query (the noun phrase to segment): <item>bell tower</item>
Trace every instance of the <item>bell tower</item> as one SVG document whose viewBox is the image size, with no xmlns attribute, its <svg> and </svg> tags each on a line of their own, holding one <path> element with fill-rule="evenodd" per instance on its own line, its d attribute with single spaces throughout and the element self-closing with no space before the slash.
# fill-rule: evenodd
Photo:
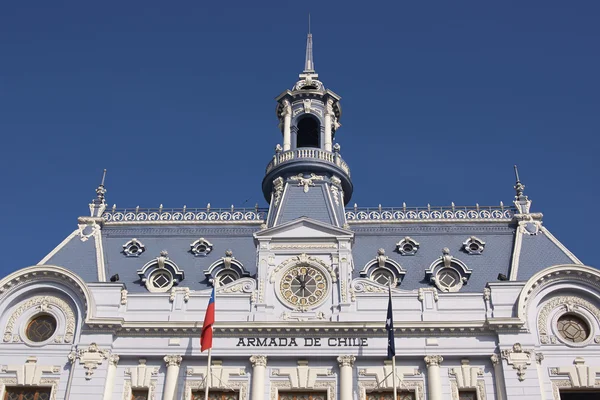
<svg viewBox="0 0 600 400">
<path fill-rule="evenodd" d="M 304 69 L 291 90 L 286 90 L 277 97 L 276 114 L 280 122 L 279 127 L 283 136 L 283 147 L 279 143 L 275 149 L 275 154 L 266 169 L 266 173 L 262 185 L 263 193 L 270 206 L 267 222 L 269 228 L 302 217 L 307 217 L 339 227 L 344 227 L 345 221 L 344 207 L 350 200 L 353 189 L 349 168 L 340 155 L 340 145 L 334 142 L 335 134 L 340 127 L 341 109 L 339 95 L 325 88 L 314 68 L 312 35 L 309 31 L 307 38 L 305 64 Z"/>
</svg>

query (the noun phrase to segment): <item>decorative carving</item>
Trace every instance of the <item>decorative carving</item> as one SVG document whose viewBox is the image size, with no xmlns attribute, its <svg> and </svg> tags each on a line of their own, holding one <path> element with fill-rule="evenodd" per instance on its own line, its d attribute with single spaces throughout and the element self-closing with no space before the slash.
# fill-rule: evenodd
<svg viewBox="0 0 600 400">
<path fill-rule="evenodd" d="M 433 294 L 433 298 L 436 303 L 439 299 L 438 292 L 433 288 L 419 288 L 418 291 L 418 300 L 422 302 L 424 301 L 425 297 L 425 293 L 429 292 Z"/>
<path fill-rule="evenodd" d="M 406 236 L 396 244 L 396 248 L 399 253 L 403 255 L 412 255 L 416 254 L 419 248 L 420 244 L 413 239 L 407 236 Z"/>
<path fill-rule="evenodd" d="M 451 384 L 452 400 L 459 400 L 459 390 L 470 389 L 474 389 L 478 400 L 486 400 L 485 389 L 485 381 L 479 378 L 483 376 L 483 369 L 478 367 L 470 367 L 468 358 L 461 361 L 461 367 L 457 368 L 451 368 L 449 371 L 449 376 L 454 379 L 451 380 Z"/>
<path fill-rule="evenodd" d="M 331 179 L 331 188 L 330 188 L 333 199 L 336 205 L 340 206 L 340 194 L 339 196 L 341 182 L 340 178 L 336 177 L 337 176 L 332 176 Z"/>
<path fill-rule="evenodd" d="M 108 358 L 108 361 L 109 365 L 117 366 L 118 363 L 120 359 L 120 356 L 115 354 L 111 354 Z"/>
<path fill-rule="evenodd" d="M 450 255 L 450 250 L 447 248 L 442 248 L 442 256 L 432 263 L 425 273 L 430 282 L 434 283 L 439 290 L 445 292 L 458 292 L 467 281 L 472 272 L 463 262 Z"/>
<path fill-rule="evenodd" d="M 248 381 L 246 379 L 242 380 L 232 380 L 231 377 L 242 377 L 246 375 L 245 368 L 233 367 L 224 367 L 220 361 L 215 360 L 211 367 L 210 389 L 216 389 L 235 390 L 239 392 L 239 400 L 247 400 Z M 198 367 L 189 367 L 186 373 L 188 377 L 185 384 L 184 397 L 187 400 L 191 400 L 193 390 L 205 389 L 205 383 L 206 367 L 196 368 Z M 195 377 L 200 377 L 200 380 L 192 379 Z"/>
<path fill-rule="evenodd" d="M 11 315 L 6 325 L 3 338 L 4 342 L 16 342 L 20 341 L 18 333 L 15 330 L 15 324 L 25 312 L 37 307 L 37 311 L 42 312 L 50 312 L 54 307 L 59 310 L 64 315 L 66 322 L 64 329 L 64 343 L 72 343 L 73 341 L 76 321 L 74 313 L 68 303 L 58 297 L 52 296 L 35 296 L 20 305 Z"/>
<path fill-rule="evenodd" d="M 262 366 L 262 367 L 266 367 L 267 363 L 267 356 L 263 355 L 253 355 L 249 359 L 253 367 Z"/>
<path fill-rule="evenodd" d="M 236 281 L 235 281 L 223 286 L 219 286 L 217 289 L 217 294 L 222 293 L 252 293 L 256 288 L 256 281 L 252 278 L 242 278 Z"/>
<path fill-rule="evenodd" d="M 272 270 L 269 281 L 274 284 L 275 278 L 278 272 L 285 268 L 289 265 L 299 264 L 303 263 L 323 268 L 328 272 L 331 277 L 333 283 L 337 282 L 337 275 L 335 270 L 329 265 L 319 258 L 313 257 L 304 253 L 297 256 L 289 258 Z"/>
<path fill-rule="evenodd" d="M 182 361 L 182 356 L 180 355 L 166 355 L 164 358 L 165 363 L 167 367 L 174 366 L 175 366 L 179 367 Z"/>
<path fill-rule="evenodd" d="M 335 391 L 336 385 L 336 380 L 323 379 L 318 377 L 330 377 L 333 373 L 330 369 L 324 368 L 308 368 L 308 362 L 304 360 L 299 360 L 297 368 L 281 368 L 272 370 L 271 375 L 275 377 L 288 377 L 285 381 L 277 380 L 271 380 L 271 400 L 277 400 L 279 389 L 316 389 L 323 388 L 327 390 L 328 395 L 327 400 L 334 400 L 336 395 Z"/>
<path fill-rule="evenodd" d="M 563 366 L 556 368 L 552 368 L 550 371 L 552 375 L 567 375 L 569 379 L 570 388 L 591 388 L 597 385 L 596 377 L 600 372 L 600 367 L 596 366 L 589 366 L 585 365 L 585 360 L 581 357 L 576 357 L 573 362 L 574 366 Z"/>
<path fill-rule="evenodd" d="M 485 287 L 483 291 L 483 297 L 486 302 L 490 301 L 491 295 L 491 289 L 489 287 Z"/>
<path fill-rule="evenodd" d="M 359 399 L 366 400 L 368 391 L 385 389 L 389 390 L 393 388 L 393 378 L 392 363 L 386 359 L 383 366 L 365 368 L 358 371 L 358 375 L 363 379 L 358 379 L 358 385 Z M 424 384 L 422 378 L 418 380 L 406 379 L 408 377 L 415 377 L 422 374 L 418 369 L 403 366 L 397 367 L 395 371 L 397 384 L 398 389 L 402 391 L 409 391 L 415 393 L 415 399 L 424 400 Z"/>
<path fill-rule="evenodd" d="M 506 349 L 502 350 L 501 355 L 503 359 L 507 360 L 508 364 L 513 366 L 517 373 L 519 381 L 525 381 L 525 373 L 527 366 L 531 364 L 533 352 L 532 350 L 524 350 L 520 343 L 515 343 L 511 349 Z"/>
<path fill-rule="evenodd" d="M 428 367 L 433 366 L 439 366 L 443 361 L 443 357 L 440 355 L 427 355 L 429 356 L 425 356 L 424 359 L 425 362 Z"/>
<path fill-rule="evenodd" d="M 199 239 L 190 244 L 191 249 L 190 251 L 196 256 L 205 256 L 209 254 L 213 249 L 213 245 L 207 240 L 203 238 L 199 238 Z"/>
<path fill-rule="evenodd" d="M 541 343 L 547 344 L 551 342 L 556 344 L 556 338 L 548 334 L 549 325 L 548 320 L 551 314 L 553 314 L 557 309 L 566 312 L 576 312 L 580 306 L 592 314 L 593 314 L 597 321 L 600 321 L 600 309 L 590 302 L 584 299 L 574 296 L 557 296 L 548 301 L 541 309 L 538 316 L 538 333 L 540 336 Z M 589 339 L 583 342 L 584 344 L 588 342 Z"/>
<path fill-rule="evenodd" d="M 482 254 L 483 251 L 485 246 L 485 242 L 478 238 L 474 236 L 472 236 L 463 242 L 463 249 L 469 254 L 474 255 L 478 255 Z"/>
<path fill-rule="evenodd" d="M 125 391 L 126 399 L 127 400 L 131 399 L 131 388 L 149 388 L 149 398 L 154 398 L 156 383 L 156 378 L 160 367 L 150 367 L 146 365 L 147 359 L 140 359 L 138 366 L 131 368 L 127 368 L 124 373 L 131 378 L 126 382 L 127 386 Z"/>
<path fill-rule="evenodd" d="M 308 113 L 307 114 L 311 112 L 312 104 L 312 100 L 310 99 L 303 99 L 303 101 L 304 113 Z"/>
<path fill-rule="evenodd" d="M 100 349 L 96 343 L 91 343 L 87 348 L 79 349 L 75 352 L 70 353 L 68 357 L 71 362 L 74 362 L 77 358 L 81 364 L 86 370 L 86 379 L 90 380 L 95 370 L 97 369 L 98 365 L 101 365 L 103 361 L 107 359 L 109 355 L 109 351 L 107 350 Z"/>
<path fill-rule="evenodd" d="M 353 367 L 356 359 L 356 357 L 352 355 L 341 355 L 337 357 L 337 360 L 340 368 L 345 367 Z"/>
<path fill-rule="evenodd" d="M 44 365 L 37 365 L 37 358 L 32 356 L 27 358 L 25 364 L 17 365 L 5 365 L 1 367 L 2 372 L 14 372 L 16 375 L 16 385 L 37 386 L 41 383 L 43 373 L 49 373 L 56 374 L 60 372 L 60 366 Z"/>
<path fill-rule="evenodd" d="M 122 246 L 123 248 L 123 253 L 128 257 L 138 257 L 145 251 L 145 247 L 138 239 L 134 238 L 133 238 Z"/>
<path fill-rule="evenodd" d="M 303 173 L 299 173 L 298 175 L 289 177 L 289 180 L 296 181 L 298 181 L 298 186 L 303 186 L 304 188 L 303 190 L 306 194 L 309 190 L 310 185 L 311 186 L 315 186 L 314 182 L 312 181 L 322 181 L 325 179 L 324 176 L 317 175 L 311 172 L 309 178 L 305 178 Z"/>
<path fill-rule="evenodd" d="M 500 360 L 501 360 L 500 355 L 499 355 L 495 353 L 493 354 L 492 354 L 490 358 L 493 365 L 495 366 L 499 364 Z"/>
<path fill-rule="evenodd" d="M 126 289 L 122 289 L 120 294 L 121 294 L 120 304 L 122 305 L 126 305 L 127 303 L 128 296 L 128 292 Z"/>
<path fill-rule="evenodd" d="M 277 177 L 273 182 L 273 189 L 274 207 L 278 206 L 281 199 L 282 193 L 283 193 L 284 181 L 282 177 Z"/>
</svg>

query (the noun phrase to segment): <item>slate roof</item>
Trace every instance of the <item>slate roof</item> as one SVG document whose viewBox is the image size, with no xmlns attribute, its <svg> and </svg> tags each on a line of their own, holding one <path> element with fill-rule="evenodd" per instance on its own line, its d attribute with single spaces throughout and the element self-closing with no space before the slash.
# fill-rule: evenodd
<svg viewBox="0 0 600 400">
<path fill-rule="evenodd" d="M 517 226 L 515 220 L 482 222 L 430 222 L 392 223 L 380 222 L 351 224 L 350 228 L 355 234 L 353 249 L 354 272 L 353 277 L 358 278 L 365 265 L 375 258 L 379 248 L 384 248 L 387 256 L 400 264 L 406 273 L 399 289 L 410 290 L 434 286 L 425 278 L 425 270 L 441 256 L 443 247 L 449 248 L 452 256 L 462 261 L 473 272 L 461 292 L 482 292 L 487 282 L 497 281 L 498 273 L 510 276 L 513 251 Z M 174 222 L 156 225 L 132 221 L 125 223 L 106 223 L 101 230 L 102 247 L 107 278 L 118 273 L 121 280 L 132 294 L 148 292 L 136 272 L 145 264 L 159 256 L 162 250 L 168 250 L 169 259 L 185 272 L 185 279 L 179 284 L 195 291 L 209 288 L 204 272 L 210 265 L 224 256 L 227 249 L 231 249 L 236 260 L 241 262 L 252 278 L 257 274 L 257 251 L 253 234 L 260 230 L 260 221 L 212 224 L 208 223 L 178 224 Z M 536 235 L 523 234 L 517 280 L 524 281 L 537 272 L 552 265 L 579 263 L 577 259 L 559 244 L 545 228 Z M 98 281 L 96 245 L 93 236 L 83 242 L 77 233 L 43 263 L 61 266 L 73 271 L 89 283 Z M 305 214 L 321 222 L 331 223 L 329 210 L 316 210 L 309 207 L 295 215 L 284 216 L 283 220 L 295 220 Z M 396 244 L 407 235 L 421 244 L 416 255 L 402 255 L 396 251 Z M 482 255 L 471 255 L 463 250 L 463 243 L 471 236 L 475 236 L 487 243 Z M 205 256 L 195 256 L 190 250 L 190 244 L 200 238 L 205 238 L 213 244 L 213 251 Z M 134 237 L 143 243 L 145 250 L 139 257 L 127 257 L 123 252 L 123 245 Z M 324 196 L 320 190 L 310 190 L 316 196 Z"/>
</svg>

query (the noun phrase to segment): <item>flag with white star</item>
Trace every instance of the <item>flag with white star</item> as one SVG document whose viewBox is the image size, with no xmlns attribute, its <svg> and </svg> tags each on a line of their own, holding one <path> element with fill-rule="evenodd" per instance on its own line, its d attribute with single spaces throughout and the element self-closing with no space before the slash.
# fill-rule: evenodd
<svg viewBox="0 0 600 400">
<path fill-rule="evenodd" d="M 393 315 L 392 301 L 391 290 L 390 286 L 389 293 L 389 299 L 387 313 L 385 328 L 387 330 L 388 334 L 387 355 L 388 359 L 392 359 L 395 355 L 395 340 L 394 336 Z"/>
</svg>

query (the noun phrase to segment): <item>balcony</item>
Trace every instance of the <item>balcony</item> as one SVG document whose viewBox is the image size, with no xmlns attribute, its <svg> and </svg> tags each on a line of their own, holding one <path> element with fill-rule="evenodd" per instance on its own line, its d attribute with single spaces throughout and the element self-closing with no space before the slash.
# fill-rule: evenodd
<svg viewBox="0 0 600 400">
<path fill-rule="evenodd" d="M 299 149 L 276 153 L 273 158 L 267 166 L 266 173 L 267 174 L 276 167 L 284 164 L 296 162 L 304 160 L 309 161 L 313 161 L 317 160 L 323 162 L 336 166 L 340 169 L 345 172 L 348 177 L 350 177 L 350 170 L 346 162 L 340 156 L 339 152 L 330 152 L 315 148 L 302 148 Z"/>
</svg>

